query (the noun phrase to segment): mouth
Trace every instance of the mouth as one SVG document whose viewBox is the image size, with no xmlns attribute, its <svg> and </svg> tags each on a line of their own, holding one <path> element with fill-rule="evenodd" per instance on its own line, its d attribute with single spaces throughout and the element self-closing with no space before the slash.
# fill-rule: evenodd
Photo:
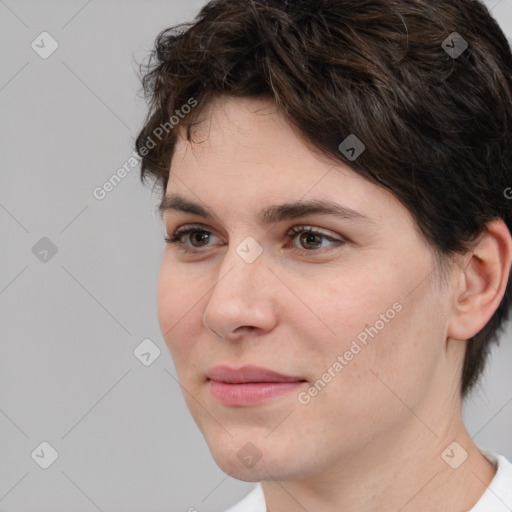
<svg viewBox="0 0 512 512">
<path fill-rule="evenodd" d="M 207 382 L 214 397 L 225 406 L 236 407 L 244 407 L 259 404 L 286 394 L 296 389 L 307 381 L 303 377 L 286 375 L 264 368 L 253 366 L 244 366 L 238 369 L 234 369 L 226 366 L 217 366 L 207 371 Z"/>
</svg>

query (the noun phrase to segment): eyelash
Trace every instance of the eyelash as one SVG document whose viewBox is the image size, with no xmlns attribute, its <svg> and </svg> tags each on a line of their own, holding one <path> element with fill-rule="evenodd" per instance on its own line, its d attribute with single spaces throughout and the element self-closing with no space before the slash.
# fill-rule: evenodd
<svg viewBox="0 0 512 512">
<path fill-rule="evenodd" d="M 165 242 L 171 244 L 177 243 L 182 246 L 181 249 L 185 252 L 197 252 L 201 250 L 201 247 L 189 247 L 180 240 L 185 236 L 195 232 L 201 232 L 211 234 L 211 232 L 203 227 L 198 225 L 199 226 L 182 227 L 175 231 L 172 237 L 165 237 Z M 324 238 L 324 239 L 337 245 L 344 245 L 347 240 L 339 240 L 331 237 L 319 231 L 314 230 L 311 226 L 298 226 L 293 228 L 287 233 L 287 237 L 292 241 L 300 235 L 306 233 L 320 236 Z M 301 252 L 310 254 L 315 252 L 319 252 L 322 249 L 296 249 Z"/>
</svg>

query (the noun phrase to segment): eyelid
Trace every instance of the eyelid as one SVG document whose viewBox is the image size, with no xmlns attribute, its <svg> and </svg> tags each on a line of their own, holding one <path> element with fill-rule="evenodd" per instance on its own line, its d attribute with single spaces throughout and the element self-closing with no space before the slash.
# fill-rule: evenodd
<svg viewBox="0 0 512 512">
<path fill-rule="evenodd" d="M 193 223 L 191 224 L 186 224 L 177 228 L 172 231 L 172 235 L 166 235 L 166 240 L 171 237 L 173 238 L 177 238 L 184 235 L 194 231 L 203 231 L 218 237 L 212 228 L 206 226 L 201 224 Z"/>
<path fill-rule="evenodd" d="M 327 238 L 336 239 L 336 237 L 344 239 L 341 235 L 325 229 L 316 227 L 308 224 L 304 224 L 302 225 L 298 225 L 293 227 L 289 229 L 287 233 L 296 233 L 294 234 L 303 233 L 308 233 L 310 232 L 315 234 L 319 234 Z"/>
<path fill-rule="evenodd" d="M 328 238 L 336 239 L 336 237 L 340 238 L 345 241 L 345 237 L 337 234 L 330 231 L 326 232 L 323 228 L 319 228 L 308 224 L 304 224 L 291 227 L 287 230 L 286 234 L 292 233 L 297 234 L 304 232 L 310 232 L 315 234 L 319 234 Z M 204 231 L 214 234 L 216 236 L 213 229 L 209 227 L 198 223 L 193 223 L 191 224 L 186 224 L 175 229 L 172 236 L 177 236 L 185 233 L 191 230 Z"/>
<path fill-rule="evenodd" d="M 176 234 L 192 229 L 197 229 L 198 231 L 202 230 L 210 232 L 212 232 L 212 228 L 206 226 L 198 223 L 192 223 L 190 224 L 186 224 L 177 228 L 176 229 L 174 233 Z"/>
<path fill-rule="evenodd" d="M 346 237 L 332 231 L 317 227 L 313 225 L 309 224 L 299 224 L 288 229 L 286 233 L 294 232 L 294 230 L 299 231 L 301 230 L 314 232 L 329 237 L 335 238 L 337 237 L 346 240 Z M 192 223 L 188 224 L 185 224 L 173 230 L 173 236 L 183 232 L 187 231 L 191 229 L 203 230 L 215 234 L 215 230 L 208 226 L 204 225 L 200 223 Z"/>
</svg>

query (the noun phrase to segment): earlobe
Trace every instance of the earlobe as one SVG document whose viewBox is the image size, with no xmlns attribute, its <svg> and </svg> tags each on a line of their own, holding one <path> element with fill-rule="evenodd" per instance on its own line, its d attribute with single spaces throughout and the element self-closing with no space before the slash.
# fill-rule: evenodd
<svg viewBox="0 0 512 512">
<path fill-rule="evenodd" d="M 511 268 L 512 256 L 512 239 L 509 231 L 502 218 L 489 223 L 470 253 L 464 258 L 464 264 L 460 269 L 458 284 L 454 292 L 452 306 L 452 313 L 447 332 L 448 337 L 457 340 L 466 341 L 482 330 L 497 309 L 505 293 Z"/>
</svg>

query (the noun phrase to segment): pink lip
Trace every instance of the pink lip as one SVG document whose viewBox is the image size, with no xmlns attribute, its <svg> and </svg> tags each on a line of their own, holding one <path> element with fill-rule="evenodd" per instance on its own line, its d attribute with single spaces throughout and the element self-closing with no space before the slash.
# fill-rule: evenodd
<svg viewBox="0 0 512 512">
<path fill-rule="evenodd" d="M 233 369 L 226 366 L 217 366 L 208 371 L 207 375 L 209 387 L 214 397 L 227 406 L 235 406 L 239 407 L 253 405 L 266 401 L 294 390 L 306 381 L 302 377 L 285 375 L 263 368 L 248 365 L 237 369 Z"/>
</svg>

